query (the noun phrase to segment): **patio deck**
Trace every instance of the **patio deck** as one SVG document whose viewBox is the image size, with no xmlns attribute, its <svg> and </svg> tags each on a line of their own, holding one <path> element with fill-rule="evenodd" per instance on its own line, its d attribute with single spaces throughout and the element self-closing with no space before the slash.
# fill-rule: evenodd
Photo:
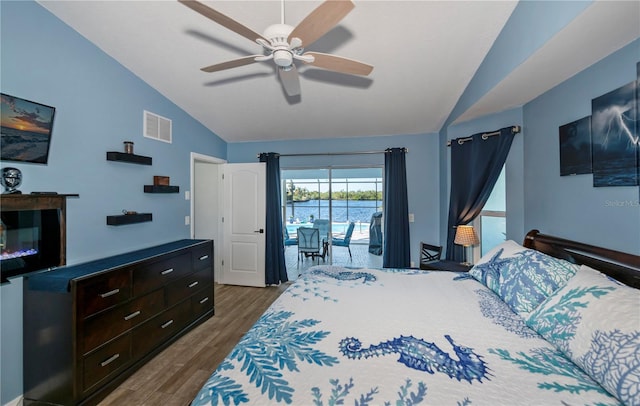
<svg viewBox="0 0 640 406">
<path fill-rule="evenodd" d="M 313 266 L 325 264 L 354 267 L 378 268 L 382 267 L 382 255 L 375 255 L 368 252 L 368 230 L 367 228 L 366 241 L 360 234 L 356 240 L 356 234 L 355 229 L 350 246 L 352 254 L 352 259 L 350 259 L 348 251 L 346 247 L 332 247 L 333 256 L 326 257 L 324 263 L 321 258 L 314 259 L 310 258 L 297 259 L 297 246 L 290 246 L 285 248 L 285 258 L 288 276 L 291 281 L 295 280 L 301 272 Z"/>
</svg>

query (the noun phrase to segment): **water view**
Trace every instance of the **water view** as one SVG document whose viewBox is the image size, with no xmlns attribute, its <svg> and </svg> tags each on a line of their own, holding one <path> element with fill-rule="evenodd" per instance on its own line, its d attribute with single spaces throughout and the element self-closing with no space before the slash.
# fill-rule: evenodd
<svg viewBox="0 0 640 406">
<path fill-rule="evenodd" d="M 338 223 L 358 222 L 369 223 L 373 214 L 378 211 L 382 211 L 382 200 L 332 200 L 332 209 L 331 211 L 333 222 Z M 286 208 L 286 218 L 289 223 L 293 222 L 297 223 L 304 222 L 308 222 L 312 215 L 314 219 L 329 219 L 329 200 L 309 200 L 301 202 L 288 202 Z"/>
</svg>

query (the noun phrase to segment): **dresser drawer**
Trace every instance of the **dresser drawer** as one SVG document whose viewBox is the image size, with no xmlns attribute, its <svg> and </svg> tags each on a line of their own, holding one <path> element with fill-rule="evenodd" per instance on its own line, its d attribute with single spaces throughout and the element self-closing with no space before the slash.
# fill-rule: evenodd
<svg viewBox="0 0 640 406">
<path fill-rule="evenodd" d="M 136 296 L 163 286 L 172 281 L 181 278 L 191 272 L 191 254 L 188 252 L 151 263 L 146 263 L 133 270 L 133 295 Z"/>
<path fill-rule="evenodd" d="M 82 353 L 86 353 L 133 327 L 139 324 L 161 312 L 164 308 L 164 291 L 160 289 L 92 318 L 86 320 L 82 326 L 83 333 L 80 340 L 80 344 Z"/>
<path fill-rule="evenodd" d="M 213 259 L 213 246 L 212 241 L 193 248 L 192 253 L 193 269 L 196 270 L 202 269 L 206 267 L 212 267 Z"/>
<path fill-rule="evenodd" d="M 167 288 L 167 302 L 169 307 L 192 295 L 197 291 L 201 289 L 206 285 L 210 285 L 212 282 L 212 273 L 211 269 L 203 269 L 177 281 L 171 283 Z"/>
<path fill-rule="evenodd" d="M 209 311 L 213 309 L 214 305 L 213 294 L 213 285 L 209 284 L 206 289 L 203 289 L 192 296 L 191 300 L 192 306 L 192 315 L 196 318 Z"/>
<path fill-rule="evenodd" d="M 130 270 L 126 268 L 102 275 L 81 280 L 71 283 L 76 283 L 78 317 L 81 319 L 126 301 L 131 297 L 131 283 Z"/>
<path fill-rule="evenodd" d="M 92 354 L 83 358 L 83 377 L 82 382 L 84 392 L 99 382 L 110 375 L 118 373 L 122 369 L 124 369 L 131 359 L 131 336 L 128 334 L 101 348 Z"/>
<path fill-rule="evenodd" d="M 186 300 L 175 306 L 158 316 L 137 327 L 133 332 L 133 352 L 136 358 L 142 357 L 168 338 L 174 335 L 187 325 L 190 320 L 190 316 L 191 304 L 189 300 Z"/>
</svg>

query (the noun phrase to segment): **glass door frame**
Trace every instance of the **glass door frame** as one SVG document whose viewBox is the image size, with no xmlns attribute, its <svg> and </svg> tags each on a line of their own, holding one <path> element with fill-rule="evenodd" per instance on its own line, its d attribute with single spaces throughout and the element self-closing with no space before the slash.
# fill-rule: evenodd
<svg viewBox="0 0 640 406">
<path fill-rule="evenodd" d="M 281 167 L 281 190 L 282 198 L 281 205 L 284 228 L 291 221 L 287 216 L 287 182 L 293 178 L 288 178 L 282 175 L 288 171 L 327 171 L 328 201 L 329 235 L 333 238 L 334 198 L 334 171 L 338 170 L 362 170 L 371 169 L 380 171 L 380 177 L 374 176 L 366 178 L 362 177 L 361 179 L 374 179 L 376 196 L 375 205 L 375 211 L 383 211 L 384 203 L 384 165 L 359 165 L 355 166 L 343 165 L 329 165 L 325 166 L 305 167 Z M 349 222 L 348 212 L 349 206 L 349 192 L 348 185 L 351 183 L 372 183 L 371 181 L 365 182 L 350 181 L 349 179 L 359 179 L 359 178 L 340 177 L 335 179 L 345 179 L 347 197 L 346 201 L 347 221 L 347 225 Z M 328 257 L 327 263 L 333 264 L 332 247 L 332 238 L 329 238 L 327 251 Z M 321 217 L 323 207 L 319 201 L 318 206 L 318 216 Z M 321 192 L 319 185 L 318 190 L 318 200 L 320 201 Z M 378 193 L 382 194 L 378 200 Z M 292 200 L 292 207 L 295 207 Z M 319 183 L 320 178 L 317 178 Z"/>
</svg>

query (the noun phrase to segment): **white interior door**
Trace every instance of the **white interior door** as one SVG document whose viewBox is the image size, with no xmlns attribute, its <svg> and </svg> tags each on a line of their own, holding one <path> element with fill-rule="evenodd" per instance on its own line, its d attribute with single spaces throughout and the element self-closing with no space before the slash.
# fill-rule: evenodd
<svg viewBox="0 0 640 406">
<path fill-rule="evenodd" d="M 265 231 L 266 199 L 266 163 L 244 163 L 242 164 L 229 164 L 223 165 L 224 177 L 224 213 L 223 224 L 224 232 L 223 269 L 221 283 L 226 284 L 265 287 Z"/>
<path fill-rule="evenodd" d="M 222 165 L 227 162 L 221 159 L 192 152 L 191 157 L 191 217 L 190 221 L 191 229 L 191 238 L 202 239 L 214 239 L 214 267 L 215 271 L 214 281 L 219 282 L 222 268 L 222 250 L 224 238 L 222 223 L 223 209 L 223 198 Z"/>
</svg>

